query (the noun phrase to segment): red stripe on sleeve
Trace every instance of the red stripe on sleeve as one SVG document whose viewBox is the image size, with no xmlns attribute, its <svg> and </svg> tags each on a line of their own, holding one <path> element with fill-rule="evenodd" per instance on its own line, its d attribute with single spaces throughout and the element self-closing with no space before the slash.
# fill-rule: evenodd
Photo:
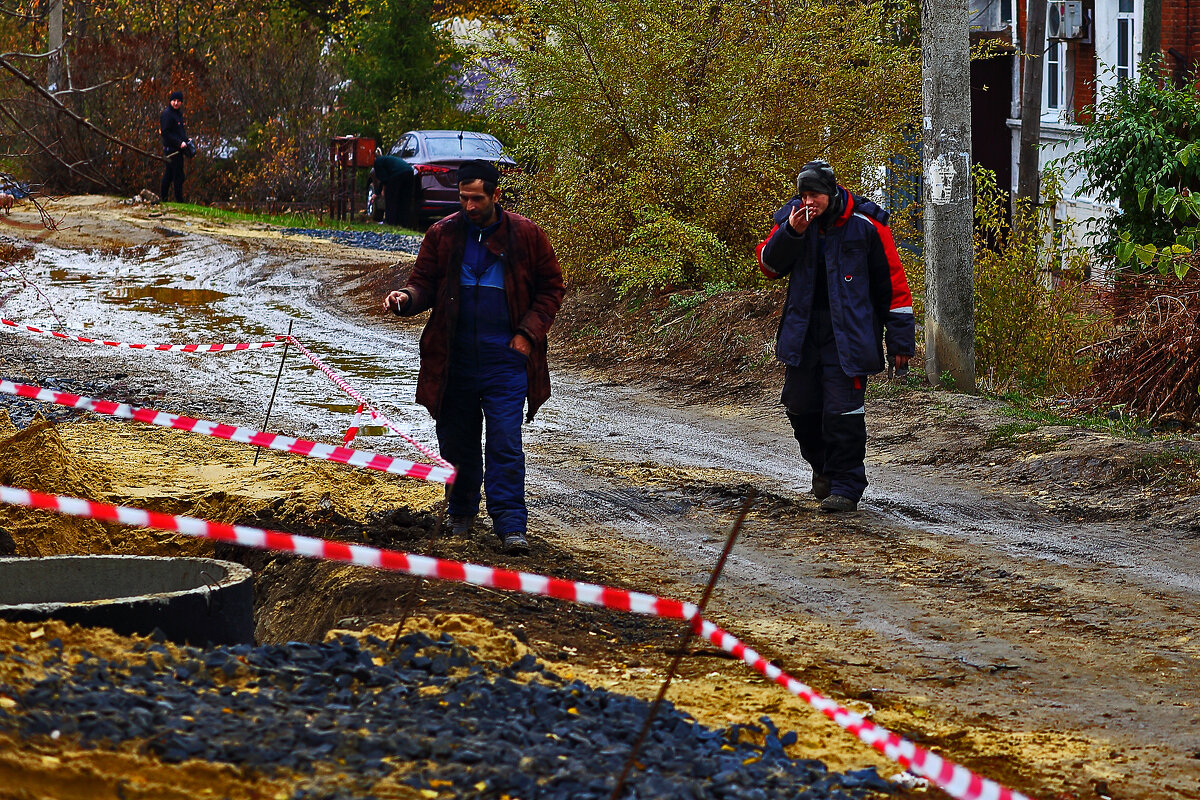
<svg viewBox="0 0 1200 800">
<path fill-rule="evenodd" d="M 864 215 L 874 226 L 880 237 L 889 266 L 892 295 L 889 309 L 912 307 L 913 300 L 904 269 L 889 228 L 868 215 Z"/>
<path fill-rule="evenodd" d="M 765 276 L 771 279 L 778 278 L 780 275 L 765 264 L 762 256 L 762 252 L 766 244 L 779 228 L 779 224 L 776 224 L 766 238 L 759 243 L 756 248 L 756 256 L 760 270 Z"/>
</svg>

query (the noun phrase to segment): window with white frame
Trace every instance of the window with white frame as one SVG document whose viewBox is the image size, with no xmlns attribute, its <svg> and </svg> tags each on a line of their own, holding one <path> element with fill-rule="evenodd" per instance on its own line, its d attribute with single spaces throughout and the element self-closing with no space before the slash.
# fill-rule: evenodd
<svg viewBox="0 0 1200 800">
<path fill-rule="evenodd" d="M 1117 81 L 1133 80 L 1136 76 L 1135 41 L 1135 0 L 1118 0 L 1116 27 L 1116 57 L 1115 62 Z"/>
<path fill-rule="evenodd" d="M 1044 91 L 1045 96 L 1044 108 L 1047 116 L 1061 117 L 1066 108 L 1067 99 L 1066 84 L 1066 61 L 1065 44 L 1060 41 L 1049 41 L 1047 45 L 1045 60 Z"/>
</svg>

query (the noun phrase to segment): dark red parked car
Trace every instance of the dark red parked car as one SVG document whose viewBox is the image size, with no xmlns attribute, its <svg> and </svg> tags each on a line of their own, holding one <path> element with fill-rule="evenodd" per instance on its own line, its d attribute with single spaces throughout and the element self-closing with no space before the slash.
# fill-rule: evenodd
<svg viewBox="0 0 1200 800">
<path fill-rule="evenodd" d="M 411 196 L 388 198 L 381 183 L 372 171 L 368 185 L 367 214 L 376 222 L 384 218 L 385 203 L 402 202 L 398 218 L 402 225 L 421 228 L 458 210 L 457 167 L 464 162 L 480 159 L 492 160 L 503 170 L 515 167 L 515 162 L 503 153 L 503 146 L 499 140 L 489 134 L 470 131 L 448 130 L 417 130 L 408 132 L 385 154 L 405 159 L 414 169 Z"/>
</svg>

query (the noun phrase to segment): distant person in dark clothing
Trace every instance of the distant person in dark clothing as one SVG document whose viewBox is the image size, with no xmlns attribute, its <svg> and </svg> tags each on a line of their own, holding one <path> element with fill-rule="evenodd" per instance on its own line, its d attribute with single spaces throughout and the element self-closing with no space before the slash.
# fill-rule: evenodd
<svg viewBox="0 0 1200 800">
<path fill-rule="evenodd" d="M 166 162 L 159 193 L 162 200 L 166 202 L 170 186 L 174 186 L 175 198 L 177 202 L 183 203 L 184 157 L 191 152 L 191 143 L 187 136 L 182 115 L 183 93 L 177 90 L 169 94 L 169 106 L 162 111 L 160 118 L 160 131 Z"/>
<path fill-rule="evenodd" d="M 411 219 L 413 168 L 405 159 L 394 156 L 376 156 L 374 163 L 375 175 L 382 185 L 383 189 L 382 195 L 385 209 L 385 222 L 390 225 L 411 225 L 415 222 Z"/>
</svg>

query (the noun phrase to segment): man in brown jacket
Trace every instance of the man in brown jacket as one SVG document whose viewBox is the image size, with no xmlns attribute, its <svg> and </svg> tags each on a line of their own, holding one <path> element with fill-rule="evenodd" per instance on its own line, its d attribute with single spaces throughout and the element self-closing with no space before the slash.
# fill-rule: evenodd
<svg viewBox="0 0 1200 800">
<path fill-rule="evenodd" d="M 546 234 L 532 221 L 500 208 L 499 171 L 490 161 L 471 161 L 458 168 L 460 211 L 429 227 L 407 285 L 386 295 L 384 308 L 400 317 L 432 310 L 420 340 L 421 361 L 415 398 L 434 416 L 441 455 L 459 470 L 448 496 L 448 510 L 455 533 L 466 533 L 479 511 L 482 484 L 494 529 L 510 552 L 526 551 L 527 513 L 524 494 L 525 462 L 521 439 L 522 412 L 528 400 L 528 421 L 551 394 L 547 359 L 547 334 L 565 293 L 561 271 Z M 481 450 L 481 435 L 486 432 L 486 446 Z"/>
</svg>

